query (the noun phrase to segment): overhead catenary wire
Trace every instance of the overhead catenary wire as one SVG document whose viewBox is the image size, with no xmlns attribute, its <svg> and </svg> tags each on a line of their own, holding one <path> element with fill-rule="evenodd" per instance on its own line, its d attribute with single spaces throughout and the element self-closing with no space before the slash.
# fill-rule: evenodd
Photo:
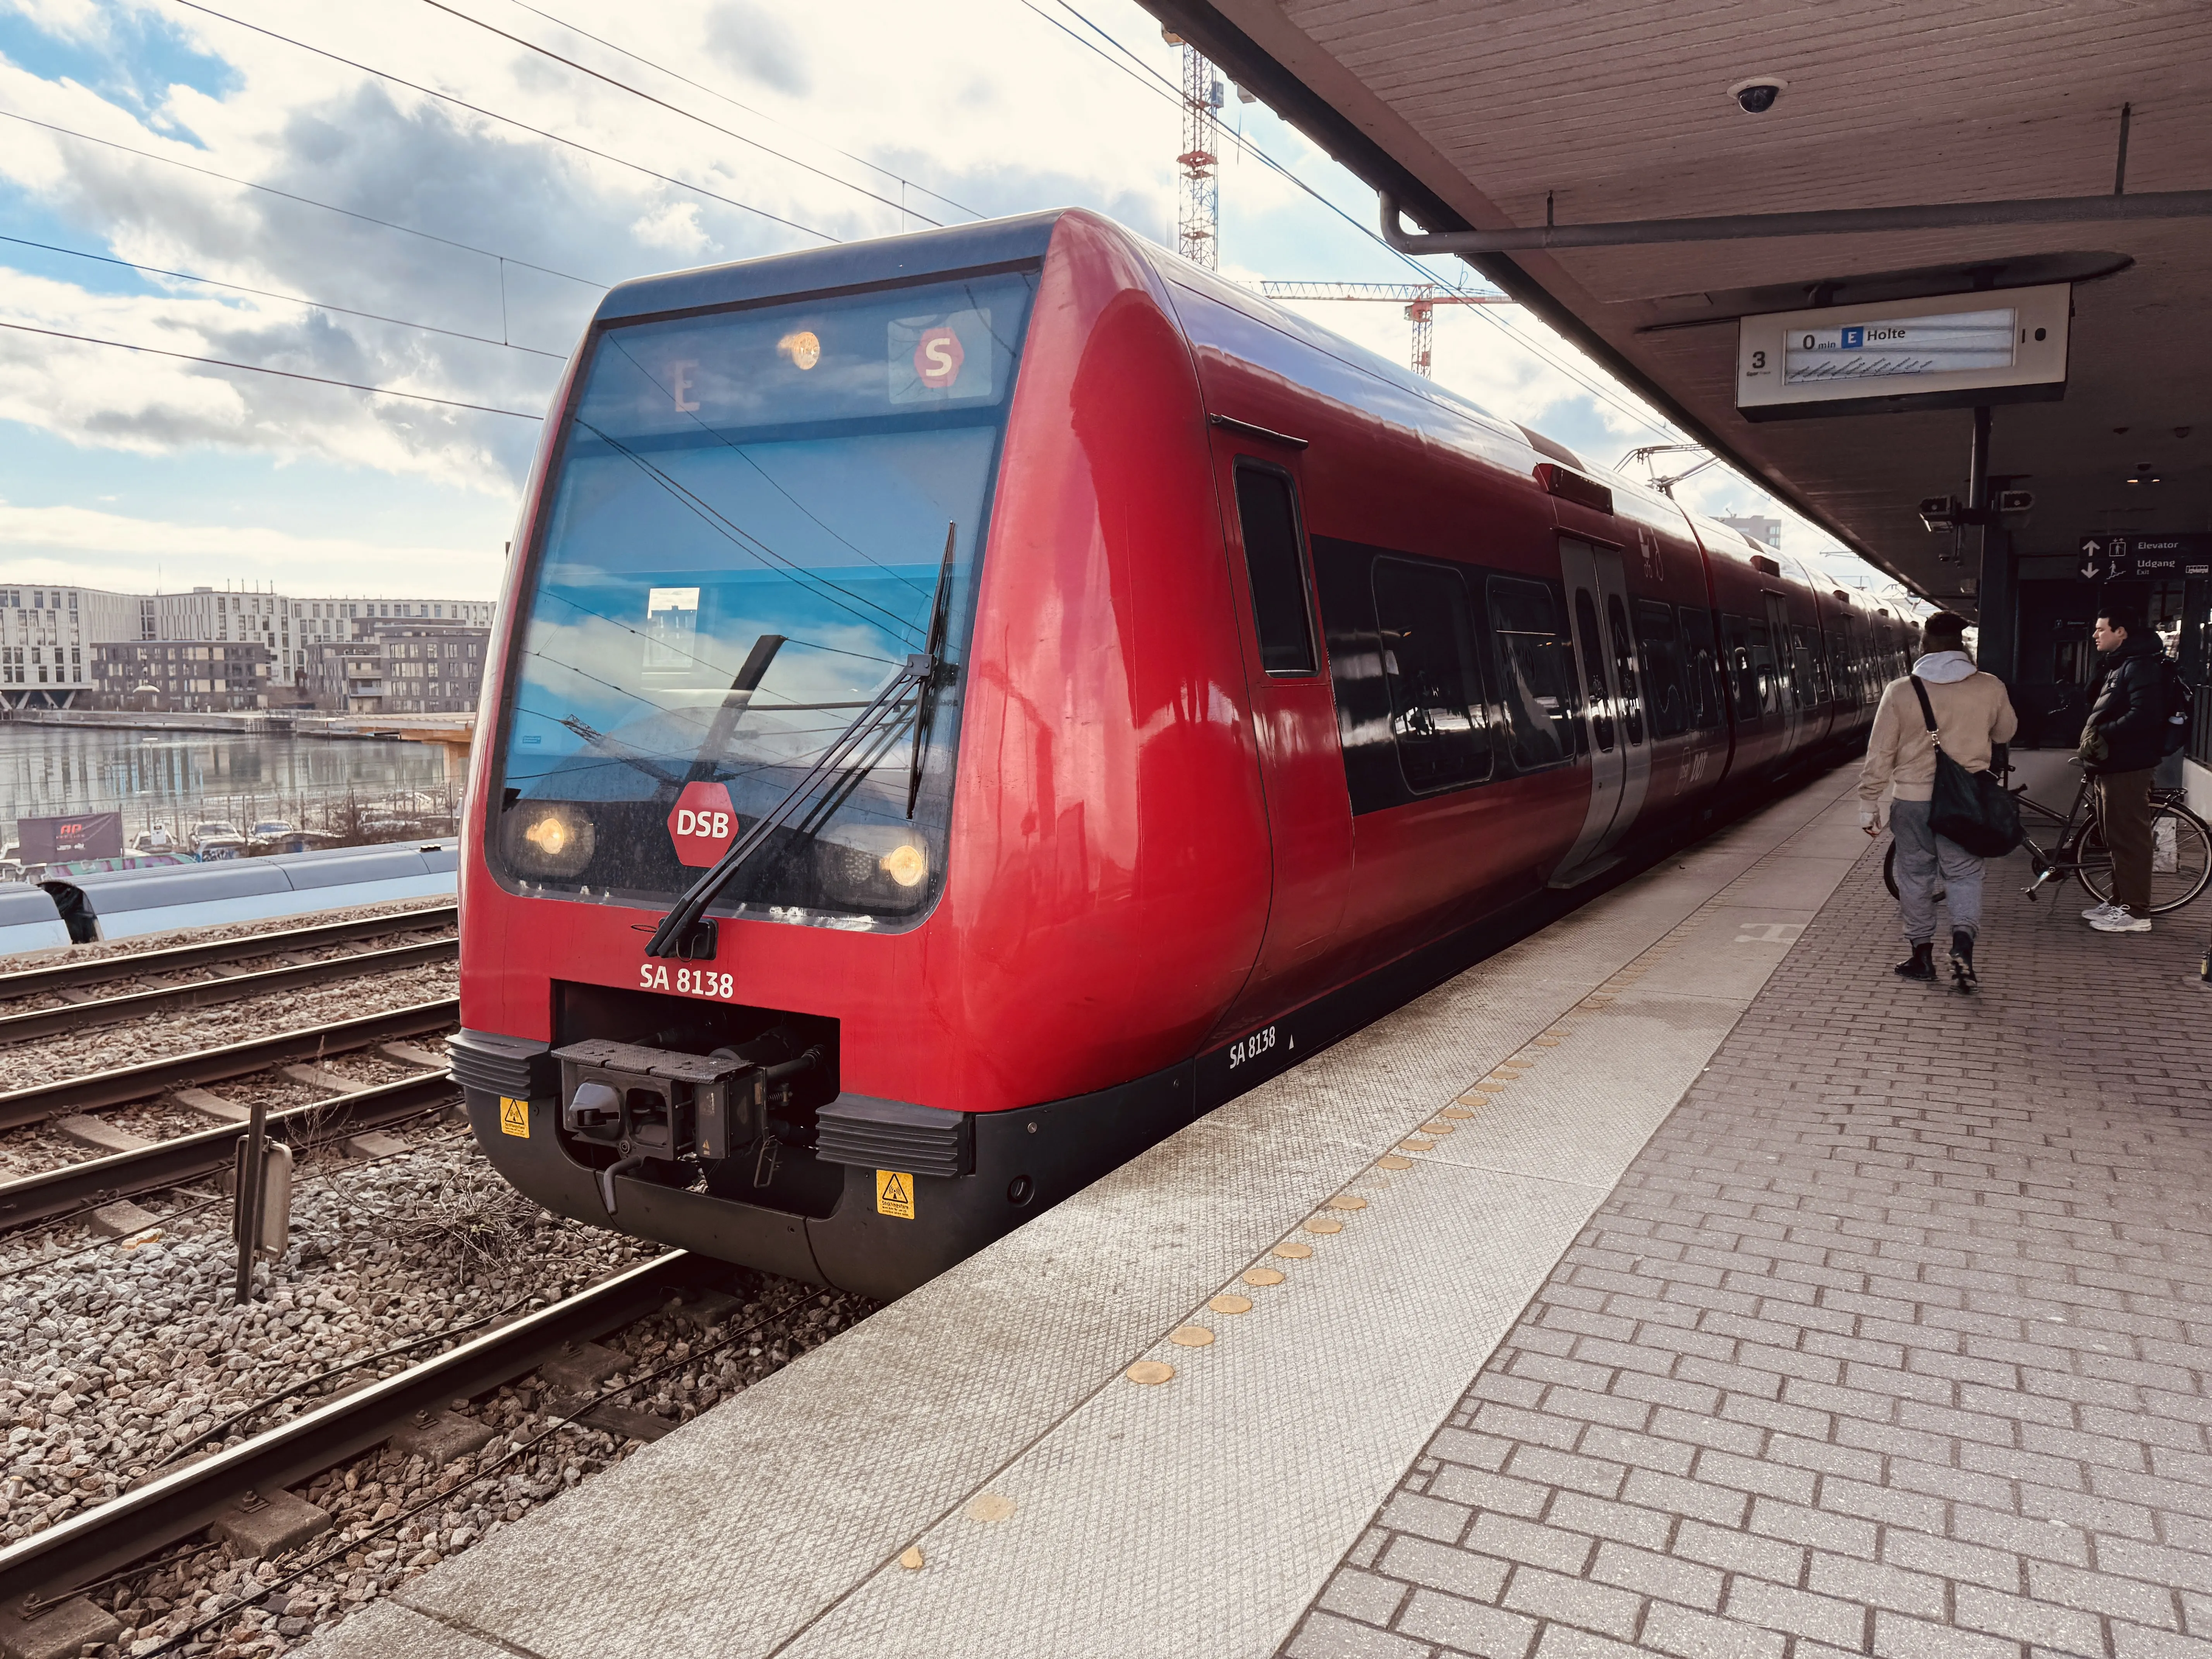
<svg viewBox="0 0 2212 1659">
<path fill-rule="evenodd" d="M 941 222 L 859 185 L 753 139 L 641 88 L 460 10 L 439 0 L 421 0 L 433 9 L 677 115 L 798 167 L 824 180 L 866 196 L 874 201 L 939 227 Z"/>
<path fill-rule="evenodd" d="M 456 249 L 604 291 L 610 284 L 597 279 L 586 277 L 392 221 L 221 172 L 110 139 L 77 131 L 14 111 L 0 110 L 0 117 L 82 142 L 115 149 L 138 157 Z"/>
<path fill-rule="evenodd" d="M 1127 47 L 1066 0 L 1054 0 L 1057 4 L 1114 50 L 1112 53 L 1051 15 L 1035 0 L 1018 0 L 1027 9 L 1152 91 L 1182 107 L 1182 94 L 1166 77 L 1129 52 Z M 1467 291 L 1439 276 L 1413 257 L 1389 248 L 1376 231 L 1357 219 L 1255 143 L 1239 135 L 1239 145 L 1263 166 L 1315 200 L 1407 267 L 1452 294 L 1464 295 Z M 1631 410 L 1577 369 L 1482 307 L 1475 308 L 1480 319 L 1548 363 L 1615 411 L 1647 429 L 1680 435 L 1661 416 Z"/>
<path fill-rule="evenodd" d="M 563 29 L 772 125 L 787 125 L 773 117 L 704 82 L 694 79 L 604 37 L 593 33 L 523 0 L 509 0 L 509 3 Z M 979 219 L 988 216 L 982 212 L 854 152 L 830 144 L 833 152 L 899 183 L 902 189 L 916 190 L 960 211 Z"/>
<path fill-rule="evenodd" d="M 380 397 L 405 399 L 472 411 L 543 422 L 544 416 L 425 394 L 409 392 L 302 373 L 44 328 L 17 322 L 0 320 L 0 329 L 127 350 L 246 372 L 352 390 Z"/>
<path fill-rule="evenodd" d="M 565 362 L 568 356 L 466 332 L 244 285 L 19 237 L 0 234 L 0 241 L 139 271 L 349 316 Z"/>
<path fill-rule="evenodd" d="M 835 245 L 844 240 L 828 232 L 663 172 L 414 81 L 219 11 L 193 0 L 171 0 L 171 3 L 230 24 L 363 73 L 563 146 Z"/>
</svg>

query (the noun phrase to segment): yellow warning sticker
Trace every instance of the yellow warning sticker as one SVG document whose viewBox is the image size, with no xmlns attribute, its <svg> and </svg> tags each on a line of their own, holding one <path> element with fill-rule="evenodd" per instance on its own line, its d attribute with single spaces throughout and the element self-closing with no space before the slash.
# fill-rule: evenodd
<svg viewBox="0 0 2212 1659">
<path fill-rule="evenodd" d="M 911 1173 L 878 1170 L 876 1173 L 877 1194 L 877 1208 L 879 1213 L 903 1219 L 915 1219 L 913 1178 Z"/>
<path fill-rule="evenodd" d="M 519 1138 L 529 1139 L 529 1108 L 527 1100 L 502 1097 L 500 1103 L 501 1127 L 503 1133 Z"/>
</svg>

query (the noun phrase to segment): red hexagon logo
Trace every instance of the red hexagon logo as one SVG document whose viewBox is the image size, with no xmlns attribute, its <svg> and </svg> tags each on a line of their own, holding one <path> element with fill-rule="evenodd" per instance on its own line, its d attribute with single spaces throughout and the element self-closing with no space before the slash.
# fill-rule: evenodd
<svg viewBox="0 0 2212 1659">
<path fill-rule="evenodd" d="M 686 866 L 704 868 L 714 865 L 733 843 L 740 827 L 727 787 L 720 782 L 696 781 L 684 787 L 667 819 L 667 826 L 678 860 Z"/>
</svg>

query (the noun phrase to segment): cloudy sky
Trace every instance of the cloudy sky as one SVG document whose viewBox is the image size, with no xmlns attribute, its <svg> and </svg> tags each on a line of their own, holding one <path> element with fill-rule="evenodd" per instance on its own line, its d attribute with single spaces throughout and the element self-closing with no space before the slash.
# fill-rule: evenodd
<svg viewBox="0 0 2212 1659">
<path fill-rule="evenodd" d="M 489 598 L 550 388 L 603 285 L 644 273 L 1060 204 L 1085 204 L 1173 244 L 1179 55 L 1131 0 L 659 0 L 649 6 L 585 0 L 362 0 L 303 6 L 250 0 L 0 0 L 0 577 L 129 589 L 272 583 L 285 590 Z M 1407 281 L 1414 274 L 1372 236 L 1373 196 L 1261 107 L 1228 100 L 1222 269 L 1237 277 Z M 1673 434 L 1569 346 L 1516 312 L 1443 311 L 1435 340 L 1438 380 L 1606 461 Z M 1407 325 L 1394 304 L 1311 305 L 1324 325 L 1402 360 Z M 1684 498 L 1714 512 L 1772 512 L 1760 491 L 1716 466 L 1681 488 Z M 397 398 L 191 362 L 196 356 L 416 394 Z M 1784 545 L 1810 556 L 1829 539 L 1792 520 Z M 1842 580 L 1881 580 L 1840 553 L 1827 562 Z"/>
</svg>

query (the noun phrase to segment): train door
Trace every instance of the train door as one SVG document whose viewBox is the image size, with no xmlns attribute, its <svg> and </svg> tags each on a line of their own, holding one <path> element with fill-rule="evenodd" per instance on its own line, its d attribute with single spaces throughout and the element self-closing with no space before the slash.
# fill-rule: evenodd
<svg viewBox="0 0 2212 1659">
<path fill-rule="evenodd" d="M 1762 594 L 1776 670 L 1782 683 L 1777 686 L 1774 702 L 1781 716 L 1783 737 L 1780 752 L 1786 755 L 1799 748 L 1804 720 L 1804 703 L 1810 694 L 1800 650 L 1795 647 L 1786 596 L 1766 589 Z"/>
<path fill-rule="evenodd" d="M 1572 885 L 1606 867 L 1609 849 L 1632 825 L 1648 788 L 1650 752 L 1626 606 L 1630 604 L 1620 553 L 1566 538 L 1560 543 L 1562 568 L 1578 671 L 1588 702 L 1591 790 L 1584 825 L 1551 884 Z"/>
<path fill-rule="evenodd" d="M 1241 441 L 1222 433 L 1216 440 L 1234 585 L 1242 603 L 1248 666 L 1247 684 L 1271 836 L 1272 881 L 1268 921 L 1247 997 L 1257 1005 L 1278 1006 L 1320 970 L 1341 923 L 1352 860 L 1352 819 L 1332 686 L 1322 656 L 1297 477 L 1284 456 L 1254 454 Z"/>
</svg>

